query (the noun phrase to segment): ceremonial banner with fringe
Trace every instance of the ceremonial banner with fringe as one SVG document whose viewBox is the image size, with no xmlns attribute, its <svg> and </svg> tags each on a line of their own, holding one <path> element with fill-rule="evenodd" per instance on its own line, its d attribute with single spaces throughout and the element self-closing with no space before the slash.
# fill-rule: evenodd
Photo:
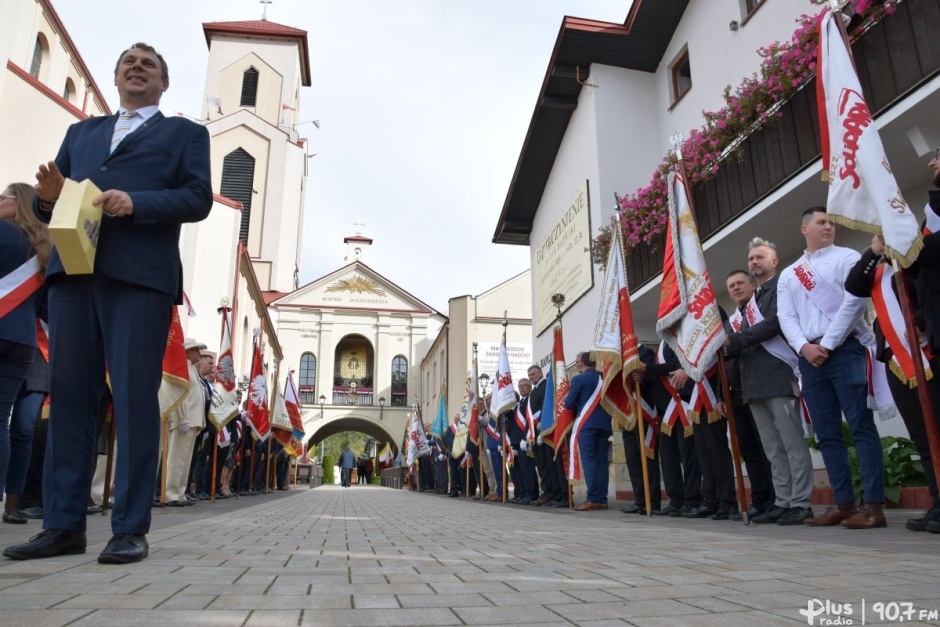
<svg viewBox="0 0 940 627">
<path fill-rule="evenodd" d="M 564 400 L 568 393 L 570 386 L 564 352 L 562 326 L 556 325 L 553 331 L 554 335 L 552 362 L 549 372 L 544 404 L 542 414 L 542 432 L 543 442 L 548 442 L 555 451 L 555 458 L 561 449 L 567 435 L 571 429 L 575 418 L 573 411 L 564 405 Z M 546 420 L 553 422 L 554 426 L 546 429 Z"/>
<path fill-rule="evenodd" d="M 294 371 L 290 370 L 288 373 L 284 396 L 284 402 L 286 409 L 292 428 L 292 434 L 288 443 L 285 448 L 289 455 L 297 456 L 303 452 L 303 441 L 305 434 L 301 412 L 301 405 L 294 381 L 293 375 Z"/>
<path fill-rule="evenodd" d="M 410 421 L 410 427 L 408 433 L 407 466 L 411 466 L 420 457 L 425 456 L 430 454 L 430 449 L 424 429 L 418 405 L 415 403 Z"/>
<path fill-rule="evenodd" d="M 632 381 L 631 374 L 639 365 L 639 349 L 634 327 L 625 267 L 625 260 L 619 218 L 613 226 L 613 236 L 608 257 L 591 355 L 597 363 L 603 379 L 601 406 L 612 416 L 612 426 L 614 430 L 632 429 L 636 420 L 631 399 Z"/>
<path fill-rule="evenodd" d="M 247 403 L 247 415 L 249 424 L 257 439 L 265 441 L 271 433 L 271 426 L 269 420 L 268 395 L 266 378 L 263 367 L 260 343 L 255 343 L 254 348 Z"/>
<path fill-rule="evenodd" d="M 440 387 L 438 406 L 434 421 L 432 425 L 430 435 L 438 440 L 442 440 L 444 432 L 448 427 L 448 423 L 446 405 L 446 392 L 443 382 Z"/>
<path fill-rule="evenodd" d="M 506 333 L 504 329 L 501 340 L 498 356 L 498 372 L 496 385 L 491 397 L 490 413 L 497 416 L 501 416 L 505 412 L 516 407 L 518 403 L 513 385 L 506 344 Z"/>
<path fill-rule="evenodd" d="M 223 307 L 218 310 L 222 316 L 222 336 L 217 364 L 216 378 L 212 388 L 212 395 L 209 413 L 209 418 L 218 430 L 239 415 L 236 392 L 236 379 L 231 342 L 231 327 L 228 315 L 229 308 Z"/>
<path fill-rule="evenodd" d="M 160 414 L 161 420 L 165 421 L 184 401 L 190 389 L 189 368 L 189 363 L 184 346 L 184 336 L 178 307 L 174 307 L 173 315 L 167 339 L 162 370 L 162 379 L 158 394 Z"/>
<path fill-rule="evenodd" d="M 393 457 L 391 448 L 389 443 L 386 443 L 384 447 L 380 453 L 378 457 L 379 462 L 383 464 L 391 463 Z"/>
<path fill-rule="evenodd" d="M 870 110 L 865 100 L 860 82 L 840 22 L 842 15 L 827 10 L 819 26 L 817 92 L 822 156 L 823 178 L 829 181 L 827 211 L 832 221 L 859 230 L 883 235 L 888 256 L 906 268 L 915 261 L 924 243 L 916 219 L 904 199 L 892 171 Z"/>
<path fill-rule="evenodd" d="M 683 178 L 673 170 L 669 175 L 669 206 L 661 295 L 656 327 L 657 334 L 676 354 L 683 369 L 696 381 L 701 381 L 713 363 L 717 352 L 722 346 L 726 338 L 702 249 Z"/>
</svg>

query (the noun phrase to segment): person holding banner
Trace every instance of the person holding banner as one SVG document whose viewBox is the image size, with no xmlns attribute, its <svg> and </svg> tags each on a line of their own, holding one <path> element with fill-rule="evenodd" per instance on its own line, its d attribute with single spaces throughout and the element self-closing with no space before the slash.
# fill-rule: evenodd
<svg viewBox="0 0 940 627">
<path fill-rule="evenodd" d="M 602 385 L 601 373 L 596 369 L 596 363 L 587 351 L 577 354 L 576 363 L 578 374 L 571 381 L 570 389 L 564 401 L 564 405 L 575 412 L 576 418 L 571 431 L 571 456 L 579 455 L 584 471 L 587 494 L 587 498 L 585 502 L 575 507 L 575 511 L 608 510 L 608 441 L 612 434 L 611 416 L 600 404 L 600 393 Z"/>
<path fill-rule="evenodd" d="M 44 362 L 37 349 L 37 313 L 43 293 L 43 274 L 50 255 L 51 245 L 46 227 L 33 216 L 32 207 L 35 191 L 28 184 L 16 183 L 8 186 L 0 196 L 0 493 L 9 492 L 2 521 L 23 524 L 27 519 L 19 515 L 15 500 L 24 487 L 26 467 L 29 463 L 33 426 L 39 414 L 39 405 L 31 404 L 29 411 L 13 413 L 13 408 L 34 361 Z M 36 399 L 41 406 L 43 396 L 39 395 Z"/>
<path fill-rule="evenodd" d="M 904 322 L 897 296 L 897 277 L 884 257 L 885 243 L 881 235 L 874 235 L 872 243 L 849 273 L 845 282 L 846 291 L 858 297 L 871 297 L 877 316 L 874 325 L 876 358 L 889 365 L 888 385 L 909 434 L 917 449 L 925 474 L 933 506 L 921 517 L 906 521 L 906 529 L 940 533 L 940 497 L 922 409 L 919 400 L 913 368 L 914 359 L 904 333 Z M 914 318 L 921 336 L 928 340 L 918 353 L 926 371 L 934 373 L 928 384 L 934 411 L 933 419 L 940 425 L 936 413 L 940 406 L 940 335 L 924 334 L 928 324 L 940 329 L 940 304 L 926 297 L 930 293 L 936 299 L 940 275 L 940 192 L 932 189 L 926 210 L 927 216 L 923 248 L 917 262 L 905 271 L 909 292 L 918 296 L 912 301 Z M 930 164 L 935 173 L 934 185 L 940 185 L 940 158 L 935 155 Z"/>
<path fill-rule="evenodd" d="M 874 528 L 887 526 L 882 509 L 885 501 L 883 450 L 872 412 L 868 405 L 867 347 L 873 340 L 863 318 L 867 300 L 845 293 L 844 281 L 861 256 L 856 251 L 835 245 L 835 226 L 830 220 L 825 207 L 815 206 L 803 212 L 801 231 L 806 241 L 805 254 L 781 273 L 778 283 L 778 317 L 782 331 L 790 346 L 800 355 L 799 366 L 803 383 L 803 395 L 811 416 L 836 503 L 820 516 L 806 519 L 805 524 L 816 526 L 842 525 L 849 528 Z M 857 509 L 848 452 L 841 430 L 843 413 L 857 448 L 865 506 Z"/>
<path fill-rule="evenodd" d="M 638 352 L 640 363 L 632 374 L 631 381 L 640 382 L 640 410 L 647 421 L 646 427 L 648 467 L 651 511 L 652 515 L 660 515 L 662 494 L 660 472 L 659 439 L 657 431 L 649 422 L 658 421 L 653 380 L 643 377 L 648 364 L 653 364 L 654 352 L 646 346 L 638 345 Z M 634 500 L 620 509 L 622 513 L 647 515 L 644 483 L 643 478 L 639 429 L 635 426 L 621 432 L 626 462 L 634 496 Z M 677 504 L 683 501 L 678 499 Z"/>
<path fill-rule="evenodd" d="M 174 302 L 182 303 L 182 267 L 179 251 L 180 224 L 205 220 L 213 206 L 209 136 L 206 128 L 183 117 L 164 117 L 159 111 L 160 98 L 169 85 L 167 64 L 153 47 L 139 42 L 120 54 L 113 74 L 121 105 L 117 115 L 90 117 L 70 126 L 55 161 L 38 166 L 36 212 L 42 221 L 50 220 L 55 207 L 67 177 L 79 181 L 89 179 L 104 192 L 92 201 L 103 210 L 93 274 L 68 276 L 55 248 L 46 275 L 49 286 L 51 413 L 44 485 L 44 531 L 27 543 L 5 549 L 4 555 L 13 559 L 31 559 L 86 552 L 86 508 L 93 470 L 95 415 L 105 384 L 105 363 L 112 382 L 117 438 L 115 505 L 111 515 L 112 537 L 97 560 L 107 564 L 136 562 L 148 557 L 152 488 L 156 475 L 161 425 L 157 394 L 162 376 L 162 363 Z"/>
</svg>

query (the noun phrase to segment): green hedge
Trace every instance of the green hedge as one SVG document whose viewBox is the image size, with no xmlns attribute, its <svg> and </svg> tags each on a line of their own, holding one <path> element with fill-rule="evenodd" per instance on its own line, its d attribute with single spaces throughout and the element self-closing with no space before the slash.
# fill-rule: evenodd
<svg viewBox="0 0 940 627">
<path fill-rule="evenodd" d="M 325 455 L 322 462 L 323 474 L 323 485 L 331 485 L 335 483 L 334 464 L 333 458 L 329 455 Z"/>
</svg>

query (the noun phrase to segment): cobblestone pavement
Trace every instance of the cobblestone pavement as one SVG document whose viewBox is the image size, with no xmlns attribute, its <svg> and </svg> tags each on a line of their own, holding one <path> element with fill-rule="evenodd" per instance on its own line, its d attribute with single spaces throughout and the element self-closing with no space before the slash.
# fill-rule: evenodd
<svg viewBox="0 0 940 627">
<path fill-rule="evenodd" d="M 864 598 L 866 624 L 879 624 L 876 601 L 889 613 L 912 606 L 914 623 L 921 619 L 920 610 L 940 610 L 940 535 L 907 532 L 902 525 L 911 512 L 890 511 L 888 529 L 861 531 L 750 525 L 724 521 L 647 518 L 612 510 L 587 513 L 478 502 L 369 486 L 324 487 L 155 511 L 149 559 L 127 567 L 99 565 L 95 559 L 110 535 L 107 517 L 90 516 L 88 554 L 25 563 L 0 559 L 0 626 L 241 625 L 489 625 L 512 624 L 563 625 L 749 625 L 810 624 L 803 615 L 811 599 L 852 606 L 851 624 L 860 625 Z M 0 525 L 0 543 L 19 543 L 40 529 L 33 520 L 28 526 Z M 811 624 L 836 617 L 823 612 Z"/>
</svg>

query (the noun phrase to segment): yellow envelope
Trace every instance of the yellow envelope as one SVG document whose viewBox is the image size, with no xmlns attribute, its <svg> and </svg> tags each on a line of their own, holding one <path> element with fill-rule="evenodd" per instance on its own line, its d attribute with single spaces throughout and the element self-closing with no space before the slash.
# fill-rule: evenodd
<svg viewBox="0 0 940 627">
<path fill-rule="evenodd" d="M 102 193 L 89 179 L 78 183 L 67 178 L 54 208 L 49 225 L 49 233 L 67 274 L 73 275 L 93 273 L 96 251 L 103 213 L 101 207 L 92 206 L 92 200 Z"/>
</svg>

